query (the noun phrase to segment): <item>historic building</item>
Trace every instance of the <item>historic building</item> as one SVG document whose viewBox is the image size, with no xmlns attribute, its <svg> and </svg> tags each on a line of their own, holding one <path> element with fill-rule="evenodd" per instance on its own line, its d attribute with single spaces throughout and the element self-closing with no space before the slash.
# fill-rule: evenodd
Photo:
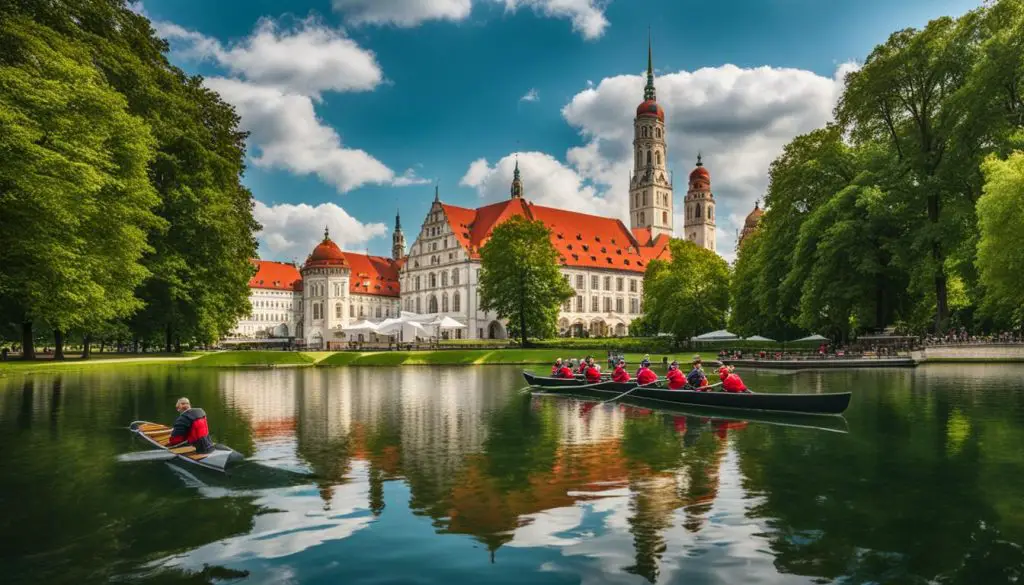
<svg viewBox="0 0 1024 585">
<path fill-rule="evenodd" d="M 377 322 L 404 312 L 451 317 L 466 327 L 444 333 L 457 338 L 507 338 L 506 326 L 494 313 L 481 310 L 479 293 L 480 253 L 496 226 L 515 215 L 542 222 L 551 230 L 551 243 L 558 252 L 561 272 L 576 294 L 563 305 L 557 322 L 560 335 L 618 336 L 628 334 L 630 323 L 642 313 L 643 275 L 650 260 L 668 258 L 670 238 L 674 235 L 673 181 L 668 165 L 665 111 L 656 99 L 652 53 L 649 45 L 646 85 L 633 122 L 634 166 L 630 173 L 629 228 L 621 220 L 533 204 L 528 199 L 529 191 L 516 161 L 508 199 L 474 209 L 444 203 L 436 186 L 434 200 L 406 255 L 406 240 L 397 214 L 390 259 L 341 251 L 326 233 L 302 266 L 257 260 L 257 272 L 251 281 L 253 314 L 238 324 L 235 336 L 293 338 L 315 348 L 346 341 L 342 328 L 364 319 Z M 685 238 L 715 252 L 715 205 L 710 176 L 700 157 L 689 177 L 683 231 Z"/>
<path fill-rule="evenodd" d="M 746 217 L 743 228 L 738 237 L 736 248 L 738 250 L 748 236 L 757 230 L 764 212 L 759 206 L 759 201 L 755 201 L 755 207 L 750 214 Z"/>
</svg>

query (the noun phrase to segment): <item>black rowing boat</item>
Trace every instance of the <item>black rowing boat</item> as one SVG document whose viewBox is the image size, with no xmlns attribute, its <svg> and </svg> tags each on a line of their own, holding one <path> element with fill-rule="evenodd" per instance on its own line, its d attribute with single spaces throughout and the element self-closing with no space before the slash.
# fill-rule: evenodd
<svg viewBox="0 0 1024 585">
<path fill-rule="evenodd" d="M 524 371 L 524 377 L 531 386 L 543 388 L 549 392 L 601 398 L 610 398 L 631 390 L 630 396 L 666 403 L 708 407 L 823 415 L 838 415 L 845 411 L 851 399 L 851 393 L 807 394 L 702 392 L 687 390 L 669 390 L 663 387 L 638 387 L 636 381 L 621 382 L 604 381 L 588 385 L 585 380 L 543 377 Z"/>
</svg>

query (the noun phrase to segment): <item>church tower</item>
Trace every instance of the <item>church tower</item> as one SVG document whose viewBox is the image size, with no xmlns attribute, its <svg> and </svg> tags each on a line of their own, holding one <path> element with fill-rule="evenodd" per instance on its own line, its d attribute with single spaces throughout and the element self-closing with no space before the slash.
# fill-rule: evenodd
<svg viewBox="0 0 1024 585">
<path fill-rule="evenodd" d="M 405 256 L 405 238 L 401 228 L 400 215 L 396 209 L 396 217 L 395 226 L 393 234 L 393 239 L 392 256 L 395 261 L 399 260 Z"/>
<path fill-rule="evenodd" d="M 701 154 L 698 154 L 696 166 L 689 176 L 689 186 L 685 201 L 685 209 L 684 230 L 686 239 L 712 251 L 716 252 L 715 234 L 716 230 L 715 217 L 715 202 L 711 187 L 710 172 L 703 166 Z"/>
<path fill-rule="evenodd" d="M 514 171 L 514 175 L 510 190 L 510 195 L 512 199 L 523 198 L 523 185 L 518 164 L 518 158 L 516 158 Z"/>
<path fill-rule="evenodd" d="M 650 227 L 652 239 L 663 233 L 671 237 L 673 233 L 673 188 L 667 168 L 667 158 L 664 111 L 656 101 L 651 43 L 649 38 L 648 55 L 647 81 L 644 91 L 644 100 L 637 108 L 634 123 L 634 166 L 630 183 L 630 222 L 633 229 Z"/>
</svg>

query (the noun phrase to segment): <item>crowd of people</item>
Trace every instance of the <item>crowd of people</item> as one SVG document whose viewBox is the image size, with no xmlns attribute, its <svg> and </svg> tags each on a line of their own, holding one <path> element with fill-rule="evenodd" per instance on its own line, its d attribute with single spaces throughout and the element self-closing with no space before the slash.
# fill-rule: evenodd
<svg viewBox="0 0 1024 585">
<path fill-rule="evenodd" d="M 555 378 L 583 378 L 589 385 L 609 381 L 623 383 L 634 381 L 641 386 L 652 386 L 662 381 L 669 390 L 712 391 L 720 387 L 722 391 L 738 393 L 749 392 L 739 375 L 735 373 L 734 368 L 723 365 L 716 371 L 720 382 L 711 385 L 703 369 L 702 359 L 697 355 L 692 361 L 690 371 L 684 374 L 676 360 L 668 364 L 665 378 L 661 378 L 652 370 L 649 355 L 643 358 L 634 376 L 627 369 L 626 359 L 619 357 L 614 361 L 614 369 L 610 376 L 602 373 L 600 366 L 591 355 L 585 358 L 564 360 L 560 358 L 556 359 L 552 367 L 551 376 Z"/>
</svg>

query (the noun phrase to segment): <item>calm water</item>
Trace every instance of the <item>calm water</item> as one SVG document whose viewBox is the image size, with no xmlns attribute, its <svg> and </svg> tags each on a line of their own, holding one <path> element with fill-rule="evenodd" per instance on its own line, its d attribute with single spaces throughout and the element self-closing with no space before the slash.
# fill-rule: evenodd
<svg viewBox="0 0 1024 585">
<path fill-rule="evenodd" d="M 901 370 L 787 374 L 746 372 L 746 383 L 762 391 L 854 391 L 846 419 L 818 429 L 791 424 L 793 420 L 739 421 L 522 395 L 519 369 L 502 367 L 243 371 L 138 368 L 0 379 L 0 541 L 3 583 L 461 583 L 912 584 L 1002 585 L 1022 579 L 1024 532 L 1024 366 L 955 366 Z M 171 422 L 179 394 L 208 411 L 215 439 L 241 451 L 251 459 L 230 477 L 165 462 L 119 462 L 117 455 L 143 448 L 124 427 L 135 418 Z"/>
</svg>

